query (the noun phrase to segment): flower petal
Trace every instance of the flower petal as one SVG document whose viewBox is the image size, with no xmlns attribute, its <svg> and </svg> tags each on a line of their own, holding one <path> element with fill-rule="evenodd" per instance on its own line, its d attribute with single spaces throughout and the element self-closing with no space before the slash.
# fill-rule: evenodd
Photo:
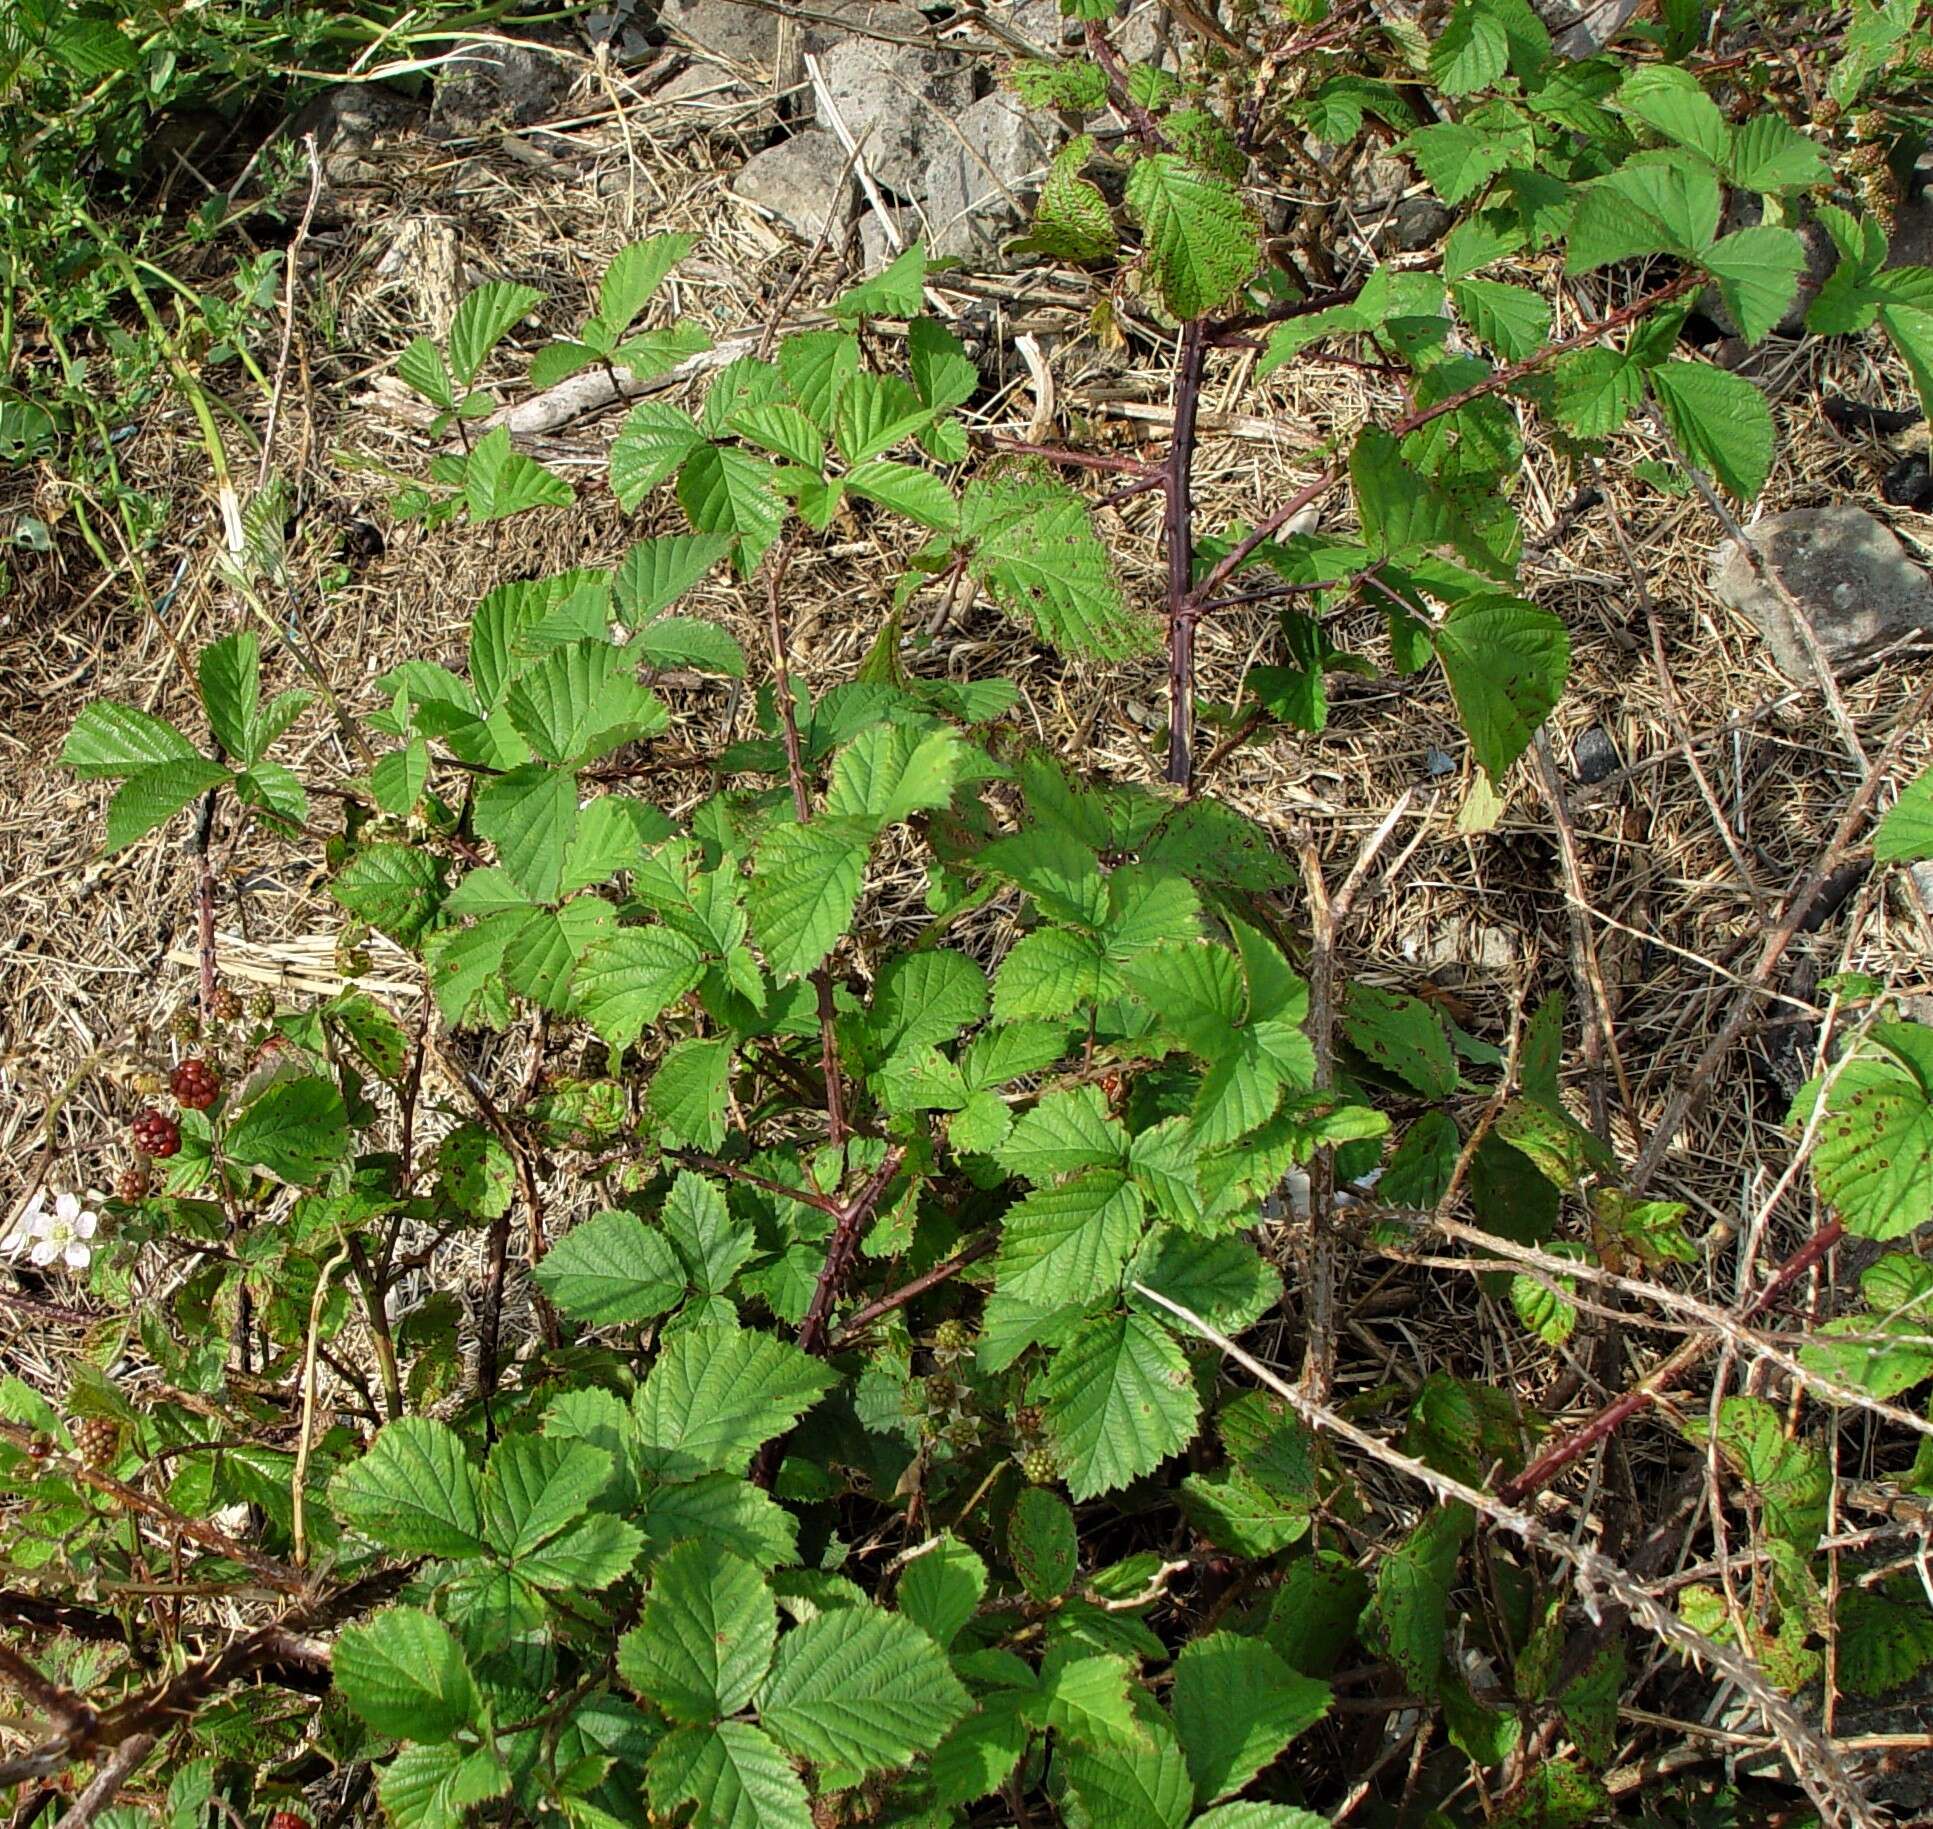
<svg viewBox="0 0 1933 1829">
<path fill-rule="evenodd" d="M 81 1212 L 81 1203 L 76 1193 L 64 1192 L 56 1196 L 55 1211 L 58 1218 L 71 1224 Z"/>
<path fill-rule="evenodd" d="M 74 1227 L 74 1232 L 79 1238 L 86 1239 L 94 1236 L 99 1222 L 99 1215 L 91 1210 L 84 1210 L 79 1214 Z"/>
<path fill-rule="evenodd" d="M 35 1266 L 44 1266 L 50 1263 L 58 1253 L 60 1248 L 53 1240 L 43 1238 L 35 1242 L 29 1254 L 30 1260 Z"/>
<path fill-rule="evenodd" d="M 86 1244 L 76 1241 L 66 1245 L 63 1255 L 66 1264 L 75 1271 L 86 1268 L 91 1258 L 91 1249 Z"/>
</svg>

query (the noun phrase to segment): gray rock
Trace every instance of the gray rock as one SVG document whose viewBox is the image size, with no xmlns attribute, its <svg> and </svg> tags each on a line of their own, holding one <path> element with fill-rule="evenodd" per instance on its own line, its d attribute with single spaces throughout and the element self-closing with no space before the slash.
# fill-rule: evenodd
<svg viewBox="0 0 1933 1829">
<path fill-rule="evenodd" d="M 500 126 L 527 127 L 554 116 L 572 86 L 569 68 L 561 59 L 537 47 L 522 44 L 480 41 L 464 45 L 438 73 L 432 112 L 436 119 L 456 132 L 469 133 Z"/>
<path fill-rule="evenodd" d="M 1608 43 L 1639 8 L 1643 0 L 1534 0 L 1535 10 L 1552 33 L 1554 46 L 1562 57 L 1581 60 L 1589 57 Z"/>
<path fill-rule="evenodd" d="M 750 159 L 731 184 L 732 193 L 809 242 L 826 233 L 839 233 L 850 222 L 854 205 L 854 184 L 846 168 L 846 154 L 834 136 L 822 130 L 808 129 Z"/>
<path fill-rule="evenodd" d="M 771 66 L 777 54 L 780 20 L 776 13 L 732 0 L 663 0 L 659 22 L 679 40 L 693 48 L 732 63 Z"/>
<path fill-rule="evenodd" d="M 920 225 L 910 210 L 888 205 L 888 211 L 899 236 L 898 246 L 889 236 L 878 212 L 868 208 L 859 219 L 858 230 L 863 275 L 869 277 L 885 268 L 908 246 L 921 237 Z"/>
<path fill-rule="evenodd" d="M 822 56 L 851 35 L 880 34 L 885 39 L 932 38 L 934 28 L 913 0 L 816 0 L 810 11 L 838 24 L 828 24 L 816 19 L 805 26 L 801 48 Z"/>
<path fill-rule="evenodd" d="M 852 37 L 833 46 L 820 62 L 827 95 L 847 131 L 858 141 L 869 172 L 879 184 L 905 197 L 918 196 L 928 163 L 954 141 L 943 117 L 959 117 L 973 99 L 973 73 L 961 58 L 937 50 Z M 832 127 L 821 105 L 820 126 Z"/>
<path fill-rule="evenodd" d="M 1051 118 L 1027 109 L 1011 96 L 995 94 L 974 103 L 958 115 L 959 138 L 952 137 L 927 168 L 923 188 L 932 235 L 932 253 L 981 259 L 995 250 L 1001 237 L 1018 229 L 1025 220 L 1021 199 L 1036 190 L 1055 146 L 1057 133 Z"/>
<path fill-rule="evenodd" d="M 1585 784 L 1595 784 L 1606 779 L 1621 766 L 1619 754 L 1611 737 L 1602 727 L 1593 725 L 1580 733 L 1573 745 L 1573 769 L 1576 779 Z"/>
<path fill-rule="evenodd" d="M 1847 505 L 1794 510 L 1759 521 L 1747 537 L 1804 611 L 1837 677 L 1850 678 L 1871 665 L 1877 652 L 1906 636 L 1933 632 L 1933 582 L 1885 525 L 1862 509 Z M 1759 577 L 1746 553 L 1728 540 L 1716 554 L 1711 586 L 1721 601 L 1747 615 L 1760 628 L 1780 670 L 1796 683 L 1812 683 L 1815 677 L 1804 641 L 1780 593 Z"/>
<path fill-rule="evenodd" d="M 1405 198 L 1397 204 L 1391 218 L 1389 236 L 1397 248 L 1406 252 L 1416 252 L 1433 247 L 1456 222 L 1455 213 L 1430 195 L 1417 195 Z"/>
<path fill-rule="evenodd" d="M 372 182 L 382 175 L 381 149 L 403 132 L 421 109 L 401 97 L 367 85 L 346 85 L 326 91 L 305 106 L 290 125 L 289 137 L 299 145 L 306 136 L 315 136 L 325 187 Z"/>
</svg>

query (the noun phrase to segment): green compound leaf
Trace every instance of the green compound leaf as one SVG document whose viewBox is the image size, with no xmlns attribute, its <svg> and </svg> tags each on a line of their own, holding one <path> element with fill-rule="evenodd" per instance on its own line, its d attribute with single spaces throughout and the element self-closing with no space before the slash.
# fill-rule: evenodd
<svg viewBox="0 0 1933 1829">
<path fill-rule="evenodd" d="M 970 552 L 969 569 L 1005 612 L 1034 630 L 1041 640 L 1068 654 L 1120 660 L 1151 651 L 1158 645 L 1153 624 L 1124 604 L 1106 548 L 1096 534 L 1085 499 L 1066 483 L 1027 467 L 968 483 L 960 507 L 960 539 Z"/>
<path fill-rule="evenodd" d="M 911 1621 L 870 1607 L 856 1606 L 820 1613 L 783 1639 L 772 1674 L 757 1700 L 761 1724 L 796 1755 L 859 1774 L 906 1765 L 918 1753 L 930 1751 L 971 1705 L 934 1640 Z"/>
<path fill-rule="evenodd" d="M 1206 174 L 1175 153 L 1156 153 L 1139 158 L 1129 172 L 1125 193 L 1127 207 L 1141 228 L 1157 286 L 1167 310 L 1181 322 L 1200 317 L 1225 303 L 1249 278 L 1259 259 L 1257 227 L 1251 211 L 1231 184 Z"/>
<path fill-rule="evenodd" d="M 1293 1671 L 1266 1643 L 1224 1631 L 1191 1642 L 1175 1661 L 1172 1706 L 1178 1733 L 1198 1797 L 1211 1802 L 1240 1789 L 1296 1737 L 1327 1715 L 1333 1696 L 1328 1684 Z"/>
<path fill-rule="evenodd" d="M 1672 431 L 1692 461 L 1711 471 L 1725 488 L 1743 502 L 1756 498 L 1770 474 L 1776 437 L 1769 407 L 1761 390 L 1747 378 L 1699 361 L 1673 360 L 1651 371 L 1649 380 Z"/>
<path fill-rule="evenodd" d="M 644 1467 L 661 1478 L 688 1480 L 716 1470 L 744 1475 L 759 1445 L 789 1427 L 837 1381 L 830 1370 L 785 1340 L 731 1326 L 707 1325 L 681 1330 L 669 1339 L 632 1402 Z"/>
<path fill-rule="evenodd" d="M 1889 1239 L 1905 1236 L 1933 1216 L 1933 1030 L 1918 1024 L 1876 1024 L 1858 1055 L 1832 1080 L 1813 1156 L 1813 1172 L 1821 1196 L 1837 1209 L 1848 1230 L 1864 1238 Z M 1817 1087 L 1801 1090 L 1799 1105 L 1808 1109 Z"/>
<path fill-rule="evenodd" d="M 668 1240 L 632 1213 L 607 1209 L 575 1227 L 545 1255 L 536 1272 L 539 1285 L 562 1312 L 597 1326 L 642 1321 L 668 1311 L 684 1295 L 686 1283 L 684 1270 Z"/>
<path fill-rule="evenodd" d="M 1432 631 L 1432 639 L 1477 760 L 1494 781 L 1499 781 L 1532 740 L 1536 730 L 1560 699 L 1568 673 L 1571 647 L 1568 632 L 1560 618 L 1513 597 L 1485 593 L 1459 601 Z"/>
<path fill-rule="evenodd" d="M 723 1721 L 709 1726 L 680 1727 L 657 1745 L 648 1764 L 647 1781 L 653 1811 L 666 1817 L 688 1802 L 696 1805 L 692 1829 L 814 1829 L 805 1788 L 796 1770 L 769 1735 L 745 1721 Z"/>
<path fill-rule="evenodd" d="M 759 1571 L 749 1562 L 711 1543 L 687 1542 L 671 1550 L 656 1563 L 638 1626 L 619 1640 L 618 1671 L 630 1687 L 678 1722 L 701 1724 L 737 1713 L 751 1700 L 770 1664 L 777 1635 L 777 1607 Z"/>
<path fill-rule="evenodd" d="M 473 1721 L 479 1701 L 463 1651 L 449 1628 L 431 1614 L 415 1608 L 397 1607 L 380 1612 L 364 1623 L 346 1626 L 335 1641 L 332 1664 L 335 1685 L 349 1704 L 379 1735 L 425 1743 L 441 1743 Z"/>
<path fill-rule="evenodd" d="M 1101 1315 L 1081 1325 L 1054 1358 L 1043 1385 L 1045 1418 L 1073 1498 L 1083 1500 L 1126 1485 L 1184 1447 L 1195 1431 L 1200 1401 L 1184 1354 L 1166 1330 L 1142 1315 Z"/>
<path fill-rule="evenodd" d="M 330 1484 L 330 1504 L 340 1521 L 388 1549 L 449 1557 L 481 1555 L 485 1546 L 479 1479 L 454 1431 L 427 1418 L 406 1417 L 385 1425 L 367 1453 L 341 1470 Z"/>
</svg>

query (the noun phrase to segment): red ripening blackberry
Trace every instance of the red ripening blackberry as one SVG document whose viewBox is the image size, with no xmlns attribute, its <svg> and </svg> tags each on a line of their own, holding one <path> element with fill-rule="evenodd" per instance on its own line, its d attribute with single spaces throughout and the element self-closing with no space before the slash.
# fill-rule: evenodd
<svg viewBox="0 0 1933 1829">
<path fill-rule="evenodd" d="M 267 1829 L 312 1829 L 305 1817 L 287 1810 L 277 1810 L 268 1817 Z"/>
<path fill-rule="evenodd" d="M 220 1090 L 220 1080 L 212 1068 L 204 1060 L 192 1058 L 182 1062 L 173 1069 L 169 1082 L 170 1091 L 181 1105 L 188 1109 L 204 1110 L 213 1104 Z"/>
<path fill-rule="evenodd" d="M 131 1136 L 134 1147 L 144 1155 L 159 1159 L 169 1158 L 178 1153 L 181 1141 L 178 1123 L 175 1118 L 148 1107 L 136 1116 L 131 1127 Z"/>
<path fill-rule="evenodd" d="M 233 1023 L 243 1015 L 243 1002 L 239 994 L 231 987 L 225 985 L 217 988 L 213 994 L 210 1007 L 213 1018 L 220 1023 Z"/>
</svg>

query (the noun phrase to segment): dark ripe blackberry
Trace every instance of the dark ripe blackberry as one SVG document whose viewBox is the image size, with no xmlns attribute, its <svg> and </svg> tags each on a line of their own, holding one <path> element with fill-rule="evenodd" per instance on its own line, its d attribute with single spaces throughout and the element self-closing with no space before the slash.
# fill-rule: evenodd
<svg viewBox="0 0 1933 1829">
<path fill-rule="evenodd" d="M 118 1199 L 129 1204 L 139 1202 L 147 1196 L 151 1185 L 151 1171 L 147 1161 L 139 1161 L 121 1171 L 116 1181 L 115 1191 Z"/>
<path fill-rule="evenodd" d="M 178 1123 L 173 1117 L 148 1107 L 136 1116 L 131 1127 L 131 1140 L 134 1148 L 142 1154 L 155 1159 L 166 1159 L 178 1153 L 181 1141 Z"/>
<path fill-rule="evenodd" d="M 86 1464 L 97 1469 L 109 1466 L 118 1454 L 121 1437 L 121 1427 L 113 1418 L 89 1415 L 76 1420 L 70 1427 L 76 1452 Z"/>
<path fill-rule="evenodd" d="M 174 1097 L 185 1109 L 205 1110 L 213 1104 L 220 1091 L 220 1079 L 208 1062 L 198 1058 L 191 1058 L 178 1064 L 170 1074 L 169 1087 Z"/>
<path fill-rule="evenodd" d="M 211 1014 L 217 1022 L 228 1024 L 239 1020 L 243 1014 L 243 1002 L 239 994 L 230 986 L 224 985 L 215 989 L 211 1002 Z"/>
</svg>

